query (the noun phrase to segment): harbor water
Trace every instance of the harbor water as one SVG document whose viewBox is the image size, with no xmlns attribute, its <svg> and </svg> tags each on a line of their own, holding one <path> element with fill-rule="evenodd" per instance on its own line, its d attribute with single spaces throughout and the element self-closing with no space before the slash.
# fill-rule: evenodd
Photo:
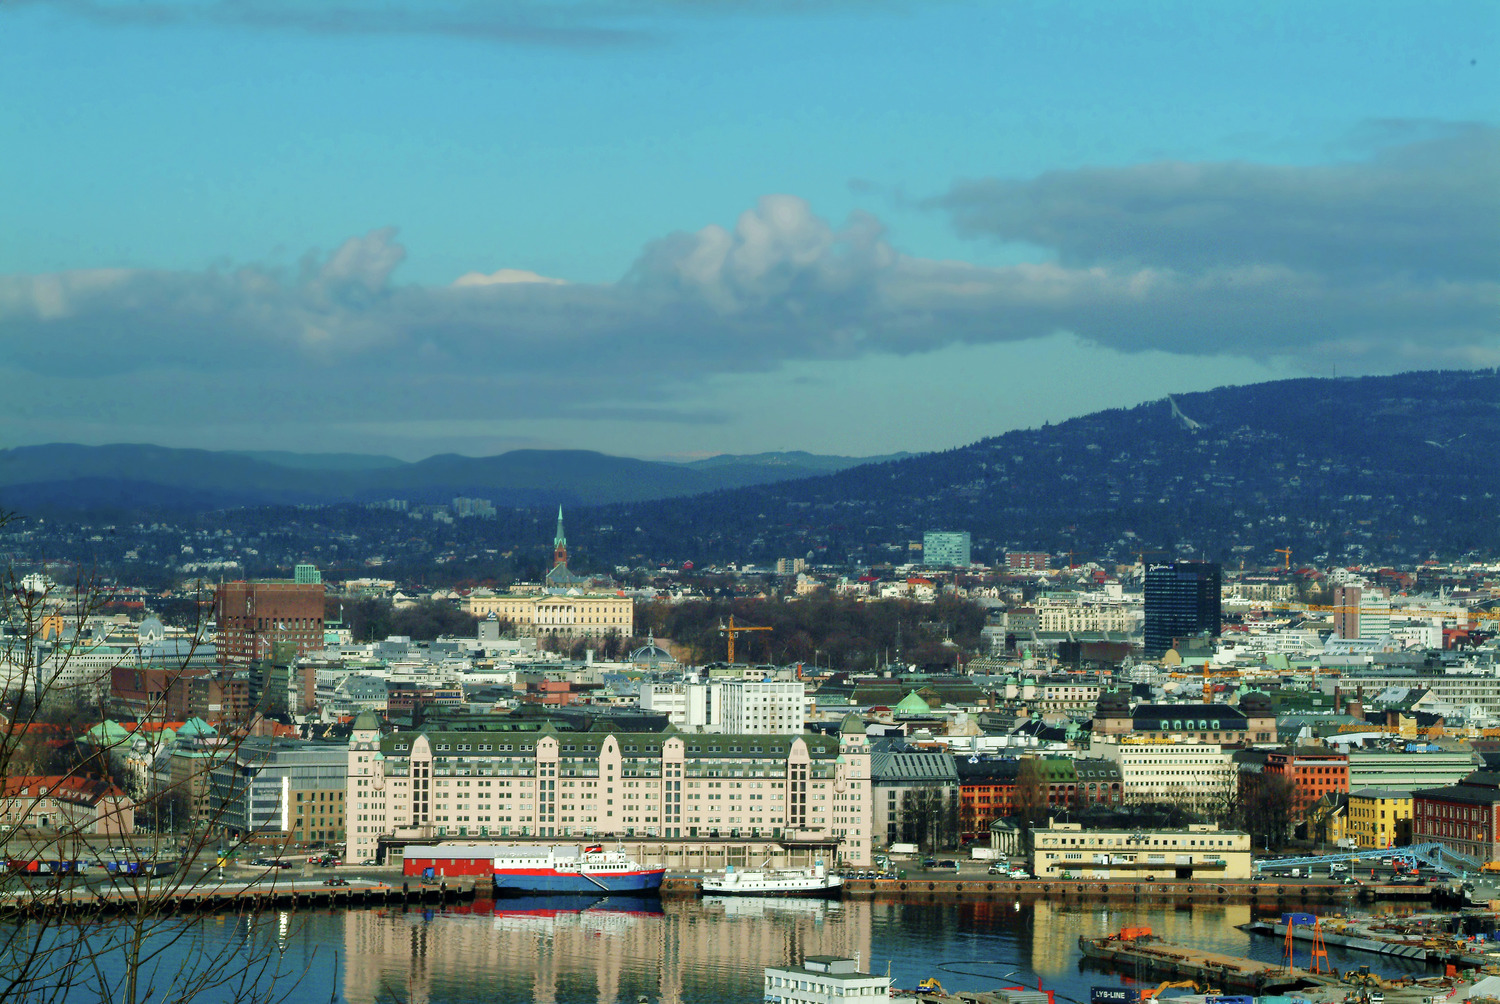
<svg viewBox="0 0 1500 1004">
<path fill-rule="evenodd" d="M 169 979 L 174 965 L 221 950 L 274 962 L 277 996 L 293 1004 L 392 1002 L 399 1004 L 486 1004 L 533 1001 L 549 1004 L 612 1004 L 639 1000 L 708 1004 L 760 1001 L 763 966 L 799 964 L 806 955 L 856 956 L 868 971 L 890 974 L 900 988 L 934 976 L 949 990 L 1021 985 L 1051 989 L 1062 1004 L 1087 1003 L 1091 986 L 1155 985 L 1155 980 L 1086 968 L 1076 943 L 1080 935 L 1107 934 L 1125 926 L 1148 926 L 1169 942 L 1272 961 L 1285 957 L 1282 941 L 1243 933 L 1235 925 L 1275 914 L 1239 904 L 1143 909 L 1009 901 L 966 903 L 723 898 L 698 900 L 556 897 L 490 901 L 433 911 L 365 909 L 268 913 L 255 922 L 235 916 L 201 918 L 189 936 L 165 949 L 159 981 Z M 1427 974 L 1424 964 L 1330 949 L 1330 960 L 1341 970 L 1365 963 L 1384 975 Z M 1297 965 L 1306 964 L 1307 948 L 1298 946 Z"/>
</svg>

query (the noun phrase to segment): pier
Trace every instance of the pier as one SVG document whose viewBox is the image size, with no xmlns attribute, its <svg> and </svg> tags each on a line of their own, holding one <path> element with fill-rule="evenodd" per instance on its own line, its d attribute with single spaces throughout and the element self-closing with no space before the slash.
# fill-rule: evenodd
<svg viewBox="0 0 1500 1004">
<path fill-rule="evenodd" d="M 332 886 L 306 881 L 231 881 L 139 889 L 128 885 L 13 893 L 0 900 L 0 916 L 93 915 L 135 912 L 143 908 L 162 913 L 191 912 L 251 912 L 275 909 L 326 909 L 342 907 L 436 905 L 474 900 L 477 891 L 472 879 L 452 879 L 441 882 L 404 882 L 398 885 L 378 882 Z"/>
</svg>

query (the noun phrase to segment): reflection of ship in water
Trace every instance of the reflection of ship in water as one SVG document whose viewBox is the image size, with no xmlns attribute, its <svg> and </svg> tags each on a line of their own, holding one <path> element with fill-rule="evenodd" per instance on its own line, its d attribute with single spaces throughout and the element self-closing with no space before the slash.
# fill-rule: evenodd
<svg viewBox="0 0 1500 1004">
<path fill-rule="evenodd" d="M 770 915 L 796 915 L 822 919 L 831 911 L 836 912 L 842 909 L 842 903 L 836 900 L 818 899 L 802 899 L 789 897 L 721 896 L 705 895 L 702 900 L 704 907 L 721 913 L 727 919 L 760 919 Z"/>
<path fill-rule="evenodd" d="M 492 919 L 495 930 L 525 930 L 550 932 L 560 929 L 576 929 L 602 934 L 623 930 L 633 924 L 660 919 L 664 914 L 660 898 L 616 895 L 581 898 L 575 895 L 509 897 L 502 900 L 481 899 L 444 913 L 413 913 L 405 915 L 408 923 L 429 923 L 463 919 L 476 920 Z"/>
</svg>

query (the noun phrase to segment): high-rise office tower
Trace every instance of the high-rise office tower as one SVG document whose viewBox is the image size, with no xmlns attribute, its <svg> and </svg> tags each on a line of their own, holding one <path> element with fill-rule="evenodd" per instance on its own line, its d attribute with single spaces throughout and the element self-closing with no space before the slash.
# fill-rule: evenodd
<svg viewBox="0 0 1500 1004">
<path fill-rule="evenodd" d="M 1159 657 L 1173 647 L 1174 639 L 1205 634 L 1217 637 L 1221 632 L 1221 604 L 1222 570 L 1217 563 L 1173 562 L 1149 566 L 1146 573 L 1144 592 L 1145 607 L 1144 654 L 1149 658 Z"/>
</svg>

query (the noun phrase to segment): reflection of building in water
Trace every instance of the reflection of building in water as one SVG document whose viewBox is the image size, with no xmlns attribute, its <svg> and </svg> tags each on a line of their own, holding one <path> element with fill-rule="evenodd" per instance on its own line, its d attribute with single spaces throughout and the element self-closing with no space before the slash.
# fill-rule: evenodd
<svg viewBox="0 0 1500 1004">
<path fill-rule="evenodd" d="M 1077 939 L 1083 935 L 1095 936 L 1111 934 L 1126 926 L 1146 926 L 1168 943 L 1193 946 L 1243 956 L 1247 937 L 1236 929 L 1238 925 L 1250 922 L 1252 918 L 1250 904 L 1194 904 L 1190 909 L 1177 909 L 1170 905 L 1146 909 L 1131 905 L 1099 902 L 1075 904 L 1039 900 L 1021 904 L 1020 911 L 1033 910 L 1030 927 L 1035 935 L 1029 946 L 1030 965 L 1034 972 L 1054 980 L 1067 972 L 1077 972 Z M 1226 941 L 1209 944 L 1205 940 L 1223 936 Z"/>
<path fill-rule="evenodd" d="M 557 910 L 555 900 L 476 901 L 475 911 L 438 914 L 350 911 L 345 922 L 344 996 L 349 1000 L 398 1000 L 418 1004 L 445 997 L 445 986 L 488 987 L 490 999 L 551 1002 L 593 996 L 583 989 L 591 985 L 600 1004 L 646 996 L 663 1004 L 683 1000 L 684 984 L 712 985 L 730 966 L 741 970 L 752 985 L 759 986 L 764 966 L 798 965 L 806 955 L 835 955 L 870 960 L 872 927 L 869 904 L 742 901 L 732 904 L 666 901 L 663 913 L 616 911 L 580 898 L 574 908 Z"/>
</svg>

